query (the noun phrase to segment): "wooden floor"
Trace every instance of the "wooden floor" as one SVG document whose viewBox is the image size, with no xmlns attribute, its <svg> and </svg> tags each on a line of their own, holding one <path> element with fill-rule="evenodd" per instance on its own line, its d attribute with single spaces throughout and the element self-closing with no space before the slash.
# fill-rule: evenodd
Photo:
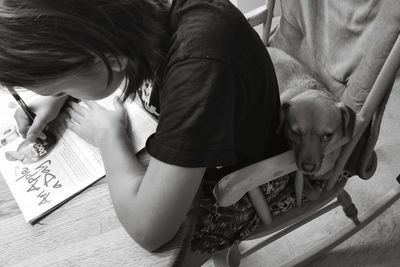
<svg viewBox="0 0 400 267">
<path fill-rule="evenodd" d="M 355 267 L 360 266 L 365 267 L 380 266 L 378 267 L 400 266 L 400 200 L 375 220 L 358 233 L 309 266 L 314 267 Z M 400 186 L 395 180 L 400 171 L 400 75 L 399 75 L 386 109 L 382 124 L 380 136 L 376 148 L 379 162 L 376 174 L 371 179 L 366 181 L 354 176 L 346 186 L 361 214 L 376 202 L 382 196 L 394 186 Z M 280 265 L 314 246 L 334 233 L 344 225 L 351 222 L 344 215 L 340 207 L 332 211 L 281 239 L 272 245 L 257 252 L 242 260 L 242 267 L 272 267 Z M 247 247 L 252 242 L 243 242 L 241 249 Z"/>
</svg>

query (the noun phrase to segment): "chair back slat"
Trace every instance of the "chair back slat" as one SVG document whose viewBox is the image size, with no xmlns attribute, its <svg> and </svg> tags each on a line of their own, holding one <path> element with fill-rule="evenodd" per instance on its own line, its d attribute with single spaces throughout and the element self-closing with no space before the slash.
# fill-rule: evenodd
<svg viewBox="0 0 400 267">
<path fill-rule="evenodd" d="M 391 92 L 397 73 L 400 68 L 400 35 L 398 35 L 397 39 L 376 80 L 363 106 L 357 116 L 353 139 L 347 144 L 343 148 L 335 167 L 334 177 L 338 177 L 343 170 L 354 149 L 368 125 L 370 124 L 373 116 L 385 99 L 387 99 Z M 332 189 L 336 182 L 336 179 L 330 179 L 326 188 L 328 190 Z"/>
</svg>

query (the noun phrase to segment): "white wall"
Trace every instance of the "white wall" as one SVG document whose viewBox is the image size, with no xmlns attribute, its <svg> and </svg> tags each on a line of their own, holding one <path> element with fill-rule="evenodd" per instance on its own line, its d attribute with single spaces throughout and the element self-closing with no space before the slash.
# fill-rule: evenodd
<svg viewBox="0 0 400 267">
<path fill-rule="evenodd" d="M 238 4 L 238 8 L 244 13 L 245 13 L 262 5 L 266 4 L 267 0 L 235 0 Z M 281 13 L 280 0 L 277 0 L 275 1 L 274 16 L 278 16 L 282 14 Z"/>
<path fill-rule="evenodd" d="M 239 9 L 244 13 L 249 11 L 264 4 L 265 2 L 265 0 L 237 0 Z"/>
</svg>

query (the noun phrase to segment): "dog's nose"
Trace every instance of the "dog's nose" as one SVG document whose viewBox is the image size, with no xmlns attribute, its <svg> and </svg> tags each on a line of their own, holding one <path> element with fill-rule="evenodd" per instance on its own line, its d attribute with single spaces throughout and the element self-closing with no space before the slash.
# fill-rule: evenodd
<svg viewBox="0 0 400 267">
<path fill-rule="evenodd" d="M 302 166 L 303 171 L 309 172 L 313 172 L 316 168 L 316 164 L 304 162 L 301 166 Z"/>
</svg>

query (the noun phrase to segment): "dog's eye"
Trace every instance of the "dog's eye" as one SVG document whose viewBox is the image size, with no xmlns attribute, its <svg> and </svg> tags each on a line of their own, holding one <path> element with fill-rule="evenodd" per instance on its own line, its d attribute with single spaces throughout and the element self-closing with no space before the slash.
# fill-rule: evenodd
<svg viewBox="0 0 400 267">
<path fill-rule="evenodd" d="M 332 133 L 328 133 L 324 135 L 321 139 L 322 142 L 327 142 L 331 140 L 333 136 L 333 134 Z"/>
</svg>

